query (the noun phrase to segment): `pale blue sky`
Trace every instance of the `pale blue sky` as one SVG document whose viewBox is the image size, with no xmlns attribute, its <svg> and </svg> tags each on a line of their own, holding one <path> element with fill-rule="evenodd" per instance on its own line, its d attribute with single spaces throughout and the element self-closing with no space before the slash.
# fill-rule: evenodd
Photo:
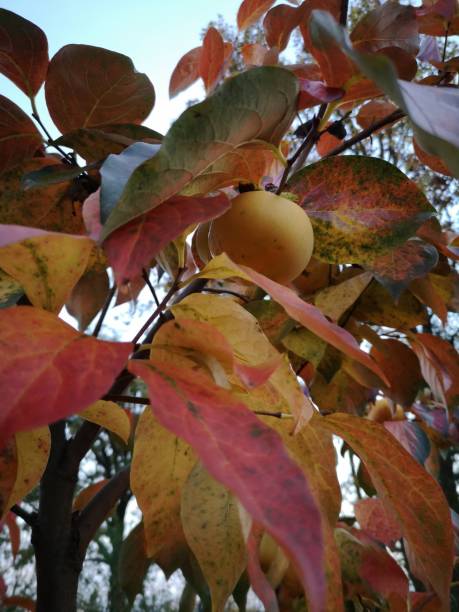
<svg viewBox="0 0 459 612">
<path fill-rule="evenodd" d="M 181 112 L 187 99 L 203 96 L 202 88 L 193 87 L 170 102 L 168 96 L 168 84 L 171 73 L 178 60 L 188 50 L 200 44 L 200 33 L 209 21 L 222 14 L 228 23 L 235 24 L 237 11 L 241 0 L 128 0 L 124 1 L 98 0 L 80 0 L 76 2 L 65 0 L 2 0 L 0 6 L 15 12 L 35 23 L 44 30 L 48 38 L 50 57 L 65 44 L 81 43 L 99 46 L 123 53 L 131 57 L 138 71 L 146 73 L 154 84 L 156 95 L 155 107 L 146 124 L 164 133 L 173 119 Z M 30 106 L 26 98 L 16 87 L 0 75 L 0 93 L 9 97 L 28 112 Z M 40 112 L 44 114 L 40 103 Z"/>
</svg>

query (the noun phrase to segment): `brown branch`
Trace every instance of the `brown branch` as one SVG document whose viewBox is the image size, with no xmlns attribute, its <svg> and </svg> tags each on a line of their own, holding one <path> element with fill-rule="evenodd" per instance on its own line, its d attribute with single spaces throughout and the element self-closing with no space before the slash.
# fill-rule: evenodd
<svg viewBox="0 0 459 612">
<path fill-rule="evenodd" d="M 311 126 L 303 141 L 291 158 L 287 160 L 287 163 L 282 176 L 278 187 L 276 191 L 278 195 L 282 192 L 289 177 L 290 172 L 295 163 L 302 154 L 304 163 L 304 161 L 314 145 L 318 137 L 318 132 L 317 130 L 319 122 L 318 117 L 314 117 L 311 123 Z"/>
<path fill-rule="evenodd" d="M 347 19 L 348 7 L 349 0 L 342 0 L 341 4 L 340 15 L 339 23 L 343 26 L 347 25 L 346 24 Z"/>
<path fill-rule="evenodd" d="M 36 519 L 36 513 L 31 513 L 25 510 L 21 507 L 15 503 L 10 509 L 10 511 L 19 517 L 23 519 L 25 523 L 32 527 L 35 525 Z"/>
<path fill-rule="evenodd" d="M 402 110 L 398 109 L 396 111 L 374 123 L 354 136 L 345 141 L 322 158 L 325 159 L 340 154 L 373 134 L 377 130 L 405 117 L 405 114 Z"/>
<path fill-rule="evenodd" d="M 93 331 L 92 336 L 97 337 L 100 332 L 102 325 L 109 308 L 111 302 L 114 296 L 116 289 L 116 283 L 110 290 L 108 294 L 102 310 L 96 325 Z"/>
<path fill-rule="evenodd" d="M 98 529 L 121 496 L 126 492 L 129 486 L 129 467 L 115 474 L 111 479 L 89 502 L 84 508 L 76 520 L 77 525 L 79 532 L 79 548 L 81 556 L 83 557 L 88 546 Z"/>
</svg>

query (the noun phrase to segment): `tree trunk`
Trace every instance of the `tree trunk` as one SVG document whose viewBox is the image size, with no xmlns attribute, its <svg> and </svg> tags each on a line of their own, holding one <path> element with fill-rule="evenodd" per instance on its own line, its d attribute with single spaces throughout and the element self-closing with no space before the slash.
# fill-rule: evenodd
<svg viewBox="0 0 459 612">
<path fill-rule="evenodd" d="M 77 479 L 77 470 L 66 470 L 66 463 L 64 459 L 67 447 L 64 421 L 51 425 L 51 451 L 49 461 L 40 485 L 40 497 L 39 510 L 32 532 L 32 542 L 35 550 L 37 582 L 37 612 L 76 612 L 76 603 L 78 582 L 83 560 L 78 548 L 78 530 L 74 528 L 72 517 L 72 505 Z"/>
</svg>

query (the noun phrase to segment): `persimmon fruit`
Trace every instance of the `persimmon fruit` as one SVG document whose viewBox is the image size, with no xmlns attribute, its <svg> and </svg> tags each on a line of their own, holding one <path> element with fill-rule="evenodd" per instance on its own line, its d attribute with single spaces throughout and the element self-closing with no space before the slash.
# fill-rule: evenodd
<svg viewBox="0 0 459 612">
<path fill-rule="evenodd" d="M 308 216 L 300 206 L 285 198 L 267 191 L 253 191 L 243 193 L 233 199 L 231 208 L 223 215 L 212 221 L 209 233 L 209 247 L 213 256 L 224 252 L 236 263 L 245 265 L 279 283 L 286 284 L 298 277 L 306 267 L 311 257 L 313 249 L 313 231 Z"/>
</svg>

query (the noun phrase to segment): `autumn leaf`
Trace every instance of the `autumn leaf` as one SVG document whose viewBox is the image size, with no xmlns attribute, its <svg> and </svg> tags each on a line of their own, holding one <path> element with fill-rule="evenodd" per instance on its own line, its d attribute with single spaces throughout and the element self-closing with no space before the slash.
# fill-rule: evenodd
<svg viewBox="0 0 459 612">
<path fill-rule="evenodd" d="M 81 334 L 49 312 L 33 307 L 20 306 L 1 311 L 0 319 L 0 340 L 2 344 L 2 352 L 0 360 L 0 382 L 3 393 L 0 419 L 3 442 L 14 432 L 41 426 L 82 410 L 108 391 L 115 377 L 122 369 L 132 348 L 131 344 L 100 341 Z"/>
<path fill-rule="evenodd" d="M 143 377 L 154 400 L 153 411 L 162 424 L 193 446 L 210 475 L 234 492 L 247 510 L 284 548 L 291 555 L 299 569 L 302 581 L 307 591 L 311 610 L 323 609 L 324 599 L 323 548 L 321 532 L 321 517 L 302 472 L 288 457 L 279 436 L 257 419 L 243 403 L 234 399 L 231 393 L 213 384 L 208 376 L 188 368 L 177 367 L 152 360 L 148 362 L 131 361 L 129 367 L 132 372 Z M 234 444 L 228 442 L 228 435 L 238 441 Z"/>
<path fill-rule="evenodd" d="M 263 25 L 266 41 L 269 47 L 278 49 L 282 51 L 287 47 L 292 32 L 299 24 L 299 15 L 296 8 L 285 4 L 280 4 L 269 10 L 263 21 Z"/>
<path fill-rule="evenodd" d="M 21 534 L 20 529 L 17 523 L 16 519 L 16 515 L 12 512 L 8 512 L 4 520 L 9 533 L 9 537 L 13 556 L 13 559 L 15 559 L 19 551 L 20 546 Z M 0 522 L 0 531 L 1 529 L 1 520 Z"/>
<path fill-rule="evenodd" d="M 361 363 L 384 379 L 384 375 L 376 364 L 370 359 L 368 355 L 359 348 L 358 344 L 351 334 L 325 318 L 318 308 L 302 300 L 297 294 L 287 287 L 271 280 L 246 266 L 238 265 L 231 261 L 224 253 L 223 254 L 213 258 L 197 276 L 207 278 L 225 278 L 236 276 L 253 282 L 270 294 L 275 301 L 282 305 L 291 318 L 299 322 L 319 337 Z"/>
<path fill-rule="evenodd" d="M 173 197 L 147 213 L 134 219 L 111 234 L 104 243 L 104 249 L 114 271 L 118 287 L 140 276 L 144 267 L 148 267 L 150 263 L 169 242 L 178 237 L 191 225 L 205 222 L 224 213 L 230 206 L 230 202 L 224 193 L 211 197 L 195 197 L 177 196 Z"/>
<path fill-rule="evenodd" d="M 119 568 L 118 570 L 121 587 L 128 597 L 129 601 L 133 602 L 136 596 L 142 589 L 142 585 L 149 567 L 152 561 L 146 554 L 143 522 L 139 522 L 130 532 L 123 541 L 121 545 L 120 552 Z"/>
<path fill-rule="evenodd" d="M 207 169 L 211 164 L 243 143 L 256 139 L 278 144 L 293 119 L 297 94 L 297 83 L 295 77 L 287 70 L 276 67 L 261 67 L 240 74 L 226 81 L 221 88 L 203 102 L 187 109 L 176 121 L 165 136 L 158 154 L 138 167 L 131 176 L 116 207 L 106 210 L 102 205 L 102 218 L 104 223 L 103 240 L 113 231 L 138 216 L 152 209 L 179 192 L 192 180 Z"/>
<path fill-rule="evenodd" d="M 129 441 L 131 426 L 130 420 L 124 409 L 117 404 L 111 401 L 98 400 L 79 413 L 79 416 L 84 419 L 97 424 L 111 432 L 116 434 L 126 445 Z"/>
<path fill-rule="evenodd" d="M 10 100 L 4 96 L 0 95 L 0 173 L 1 173 L 32 157 L 37 150 L 43 143 L 42 138 L 34 123 L 19 107 Z M 1 50 L 0 52 L 0 67 L 1 65 Z"/>
<path fill-rule="evenodd" d="M 95 46 L 70 44 L 63 47 L 54 55 L 50 62 L 45 87 L 46 101 L 51 117 L 56 125 L 63 134 L 79 128 L 87 128 L 112 123 L 142 123 L 153 108 L 155 97 L 153 85 L 145 74 L 136 72 L 131 59 L 122 54 Z"/>
<path fill-rule="evenodd" d="M 169 531 L 173 528 L 180 513 L 181 491 L 191 470 L 196 462 L 196 454 L 190 446 L 167 429 L 162 426 L 160 421 L 152 414 L 150 407 L 147 407 L 142 414 L 136 428 L 131 473 L 131 488 L 143 515 L 145 534 L 146 552 L 149 557 L 154 556 L 167 541 Z"/>
<path fill-rule="evenodd" d="M 245 63 L 248 66 L 253 66 L 274 65 L 278 63 L 278 51 L 274 48 L 270 49 L 258 43 L 249 44 L 249 43 L 241 46 L 241 53 Z"/>
<path fill-rule="evenodd" d="M 5 516 L 8 510 L 8 501 L 16 480 L 17 468 L 17 455 L 16 440 L 13 435 L 0 446 L 0 519 Z"/>
<path fill-rule="evenodd" d="M 355 516 L 362 530 L 374 539 L 388 546 L 401 538 L 401 531 L 397 519 L 387 512 L 386 508 L 381 500 L 376 498 L 358 499 L 354 505 Z"/>
<path fill-rule="evenodd" d="M 9 226 L 1 225 L 0 230 L 0 267 L 11 276 L 20 283 L 32 304 L 55 313 L 59 312 L 69 297 L 72 290 L 86 269 L 88 260 L 94 245 L 93 241 L 88 238 L 48 232 L 17 226 Z"/>
<path fill-rule="evenodd" d="M 377 98 L 379 99 L 372 100 L 364 104 L 360 109 L 356 118 L 358 123 L 362 129 L 367 129 L 369 128 L 378 121 L 394 113 L 398 109 L 395 105 L 389 101 Z"/>
<path fill-rule="evenodd" d="M 199 462 L 191 472 L 182 490 L 181 517 L 183 529 L 187 540 L 199 563 L 210 589 L 212 599 L 213 609 L 222 611 L 247 564 L 245 544 L 241 529 L 236 499 L 223 485 L 213 479 Z"/>
<path fill-rule="evenodd" d="M 431 169 L 440 174 L 447 176 L 451 176 L 451 173 L 446 164 L 442 160 L 442 159 L 434 155 L 428 153 L 417 143 L 416 139 L 413 139 L 413 148 L 416 155 L 421 163 Z"/>
<path fill-rule="evenodd" d="M 340 436 L 346 441 L 365 463 L 380 498 L 389 513 L 397 517 L 403 536 L 408 542 L 414 556 L 429 578 L 430 584 L 441 599 L 445 610 L 449 601 L 449 585 L 452 571 L 453 553 L 453 535 L 449 508 L 440 487 L 408 452 L 403 449 L 381 425 L 370 421 L 344 414 L 336 414 L 320 419 L 319 426 Z"/>
<path fill-rule="evenodd" d="M 314 299 L 315 304 L 325 316 L 329 317 L 333 322 L 338 322 L 340 318 L 356 301 L 372 280 L 372 274 L 367 272 L 363 272 L 334 285 L 329 286 L 315 294 Z"/>
<path fill-rule="evenodd" d="M 14 437 L 15 451 L 15 461 L 14 480 L 5 500 L 4 508 L 0 508 L 0 519 L 5 516 L 8 510 L 14 505 L 20 502 L 39 482 L 43 474 L 47 464 L 49 456 L 51 444 L 51 439 L 48 427 L 42 427 L 31 431 L 21 432 L 17 432 Z M 11 448 L 9 444 L 7 447 L 7 455 L 4 455 L 4 459 L 10 456 Z M 11 469 L 12 463 L 8 462 L 6 467 L 8 468 L 8 474 L 11 474 Z"/>
<path fill-rule="evenodd" d="M 0 13 L 0 72 L 17 85 L 29 98 L 33 98 L 37 93 L 45 79 L 48 66 L 48 43 L 45 33 L 35 24 L 11 11 L 1 8 Z"/>
<path fill-rule="evenodd" d="M 398 421 L 389 420 L 384 422 L 384 426 L 410 454 L 422 464 L 424 464 L 428 457 L 431 450 L 431 445 L 427 435 L 418 423 L 406 420 Z"/>
<path fill-rule="evenodd" d="M 224 66 L 225 60 L 224 41 L 219 31 L 215 27 L 210 27 L 204 36 L 203 43 L 199 57 L 199 65 L 198 67 L 199 75 L 203 80 L 206 92 L 209 93 L 215 88 L 221 76 Z"/>
<path fill-rule="evenodd" d="M 199 77 L 200 55 L 201 57 L 202 47 L 196 47 L 187 52 L 178 62 L 171 76 L 169 86 L 169 96 L 171 99 L 193 84 Z"/>
<path fill-rule="evenodd" d="M 274 0 L 243 0 L 239 7 L 237 15 L 237 24 L 240 31 L 244 30 L 254 23 L 259 20 L 262 15 L 274 4 Z"/>
<path fill-rule="evenodd" d="M 84 272 L 74 287 L 65 305 L 68 313 L 78 321 L 78 325 L 79 331 L 84 331 L 104 305 L 109 294 L 110 287 L 108 274 L 105 268 L 92 267 Z"/>
<path fill-rule="evenodd" d="M 73 502 L 72 509 L 74 512 L 77 511 L 81 512 L 93 498 L 109 481 L 106 479 L 101 479 L 84 488 L 78 493 Z"/>
<path fill-rule="evenodd" d="M 369 263 L 399 245 L 413 235 L 415 231 L 434 211 L 419 187 L 394 166 L 380 159 L 360 156 L 330 157 L 309 166 L 290 177 L 286 190 L 298 196 L 299 202 L 308 215 L 313 226 L 315 239 L 314 252 L 316 257 L 332 263 Z"/>
</svg>

